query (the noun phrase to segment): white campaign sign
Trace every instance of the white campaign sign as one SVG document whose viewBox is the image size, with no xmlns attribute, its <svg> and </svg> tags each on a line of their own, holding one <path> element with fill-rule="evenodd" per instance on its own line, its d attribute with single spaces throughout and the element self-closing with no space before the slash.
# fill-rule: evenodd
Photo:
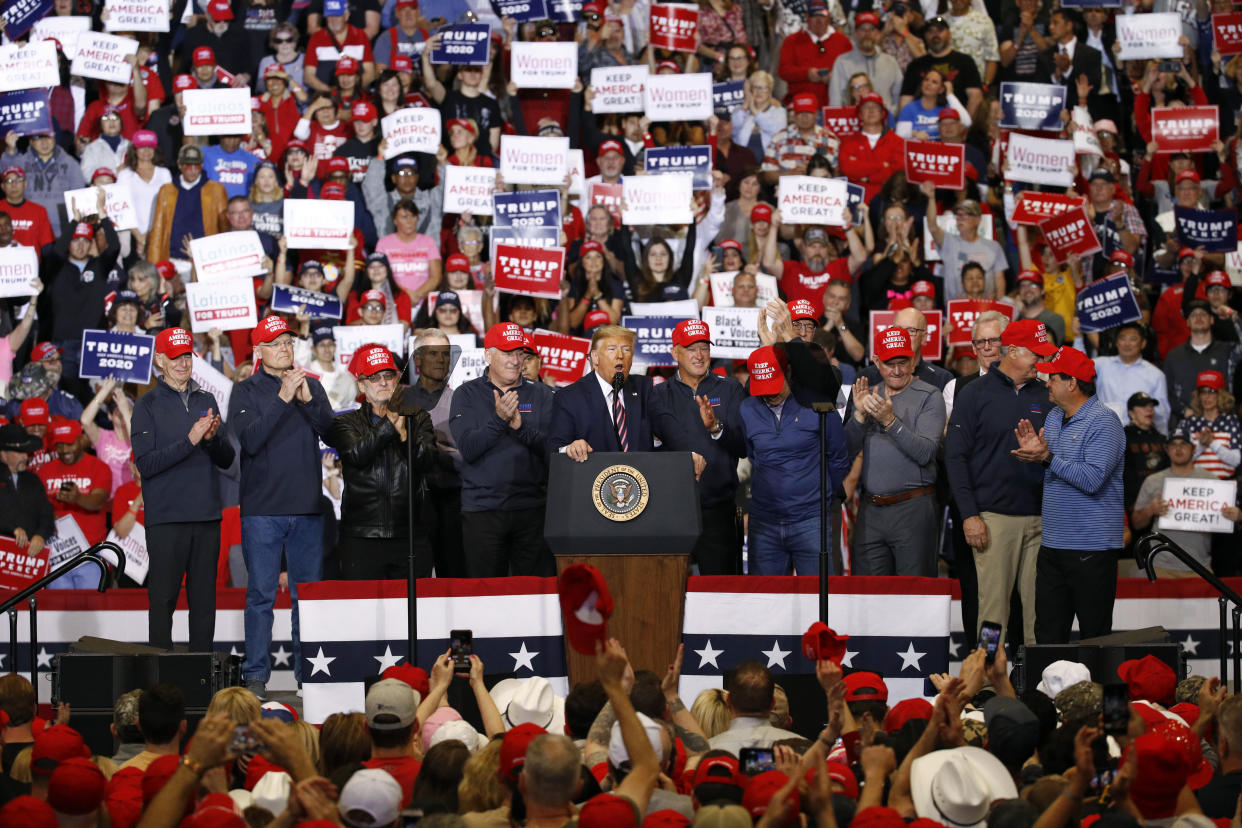
<svg viewBox="0 0 1242 828">
<path fill-rule="evenodd" d="M 692 299 L 664 302 L 652 302 L 646 303 L 638 302 L 630 303 L 630 311 L 629 315 L 637 317 L 648 317 L 695 318 L 699 316 L 699 309 L 696 300 Z"/>
<path fill-rule="evenodd" d="M 66 514 L 55 520 L 55 536 L 48 540 L 49 551 L 49 572 L 63 564 L 79 552 L 85 550 L 90 546 L 75 518 L 71 514 Z"/>
<path fill-rule="evenodd" d="M 385 159 L 390 159 L 408 152 L 419 152 L 435 154 L 440 147 L 442 134 L 442 118 L 440 110 L 428 107 L 409 107 L 400 109 L 384 117 L 381 122 L 382 133 L 385 141 Z"/>
<path fill-rule="evenodd" d="M 399 359 L 404 353 L 405 342 L 403 325 L 399 323 L 392 324 L 333 326 L 333 336 L 337 346 L 337 359 L 341 365 L 348 366 L 354 352 L 359 348 L 368 344 L 378 344 L 386 347 Z"/>
<path fill-rule="evenodd" d="M 1120 60 L 1142 59 L 1181 58 L 1184 52 L 1179 40 L 1183 33 L 1180 16 L 1177 12 L 1124 14 L 1116 16 L 1117 43 L 1122 47 L 1117 56 Z"/>
<path fill-rule="evenodd" d="M 77 50 L 71 66 L 71 74 L 86 78 L 93 78 L 125 85 L 129 85 L 132 79 L 132 67 L 127 59 L 136 54 L 139 45 L 137 40 L 104 33 L 85 31 L 80 34 L 77 43 Z M 59 85 L 59 80 L 54 85 Z"/>
<path fill-rule="evenodd" d="M 599 68 L 592 68 L 590 86 L 593 92 L 592 112 L 597 114 L 643 112 L 645 104 L 644 89 L 648 76 L 649 70 L 646 65 Z"/>
<path fill-rule="evenodd" d="M 248 135 L 251 130 L 251 100 L 249 88 L 229 88 L 225 89 L 190 89 L 183 93 L 185 115 L 183 120 L 184 134 L 188 136 L 232 135 Z"/>
<path fill-rule="evenodd" d="M 1233 533 L 1235 524 L 1221 514 L 1222 507 L 1236 505 L 1237 481 L 1193 478 L 1165 478 L 1161 499 L 1169 502 L 1169 511 L 1158 519 L 1157 529 L 1200 532 Z"/>
<path fill-rule="evenodd" d="M 463 350 L 448 380 L 448 385 L 451 389 L 455 389 L 465 382 L 480 377 L 487 366 L 484 348 L 470 348 Z"/>
<path fill-rule="evenodd" d="M 738 271 L 712 273 L 710 277 L 712 304 L 717 307 L 734 307 L 735 303 L 732 295 L 733 285 Z M 775 277 L 769 274 L 759 273 L 754 276 L 757 290 L 756 307 L 762 307 L 770 300 L 779 297 L 778 283 Z"/>
<path fill-rule="evenodd" d="M 709 73 L 697 73 L 686 75 L 649 75 L 644 86 L 644 112 L 650 120 L 660 122 L 684 120 L 706 120 L 714 114 L 713 99 L 713 76 Z"/>
<path fill-rule="evenodd" d="M 807 176 L 784 176 L 779 179 L 778 192 L 778 208 L 781 214 L 781 222 L 789 224 L 809 224 L 839 226 L 847 226 L 849 221 L 846 211 L 848 200 L 848 184 L 845 180 Z"/>
<path fill-rule="evenodd" d="M 750 353 L 761 346 L 758 333 L 758 317 L 763 308 L 736 308 L 707 306 L 702 309 L 702 320 L 708 325 L 712 341 L 712 357 L 727 359 L 746 359 Z"/>
<path fill-rule="evenodd" d="M 132 32 L 170 32 L 168 0 L 106 0 L 104 18 L 105 30 L 111 32 L 117 31 Z"/>
<path fill-rule="evenodd" d="M 585 193 L 585 164 L 584 151 L 580 149 L 570 149 L 569 154 L 569 162 L 571 181 L 568 192 L 575 199 L 581 198 Z"/>
<path fill-rule="evenodd" d="M 257 326 L 257 314 L 253 283 L 247 279 L 232 279 L 227 281 L 207 282 L 192 282 L 185 285 L 187 309 L 190 315 L 191 331 L 195 333 L 204 333 L 213 328 L 223 330 L 245 330 Z"/>
<path fill-rule="evenodd" d="M 506 184 L 547 184 L 558 186 L 564 184 L 565 175 L 569 170 L 569 139 L 562 137 L 539 137 L 502 135 L 500 150 L 500 171 Z"/>
<path fill-rule="evenodd" d="M 145 529 L 143 525 L 135 521 L 130 531 L 125 538 L 119 537 L 114 530 L 108 533 L 106 540 L 115 543 L 122 549 L 126 559 L 125 568 L 125 575 L 139 583 L 144 583 L 149 569 L 149 559 L 146 541 Z M 108 559 L 113 559 L 114 555 L 104 552 Z"/>
<path fill-rule="evenodd" d="M 693 187 L 693 173 L 667 173 L 669 174 L 624 176 L 623 181 L 623 199 L 622 222 L 627 225 L 663 225 L 688 224 L 693 221 L 692 199 Z"/>
<path fill-rule="evenodd" d="M 496 170 L 489 167 L 468 167 L 449 165 L 445 167 L 443 212 L 447 214 L 460 214 L 468 211 L 477 216 L 489 216 L 493 214 L 492 196 L 495 191 Z"/>
<path fill-rule="evenodd" d="M 190 242 L 191 254 L 198 282 L 215 282 L 266 274 L 266 269 L 263 264 L 265 254 L 258 233 L 253 230 L 222 233 L 195 239 Z"/>
<path fill-rule="evenodd" d="M 283 218 L 288 249 L 314 249 L 347 250 L 354 227 L 354 207 L 353 202 L 317 199 L 285 199 L 283 203 Z"/>
<path fill-rule="evenodd" d="M 31 43 L 26 46 L 7 45 L 0 47 L 0 92 L 53 87 L 61 85 L 56 45 L 47 40 Z"/>
<path fill-rule="evenodd" d="M 37 295 L 35 284 L 38 275 L 39 265 L 36 252 L 33 247 L 26 246 L 0 247 L 0 298 L 31 296 Z"/>
<path fill-rule="evenodd" d="M 578 77 L 578 44 L 571 42 L 533 42 L 513 41 L 511 49 L 510 78 L 520 88 L 572 89 Z"/>
<path fill-rule="evenodd" d="M 139 227 L 131 190 L 127 184 L 114 183 L 103 186 L 105 193 L 105 211 L 117 230 L 133 229 Z M 75 207 L 84 216 L 94 214 L 96 210 L 98 197 L 95 188 L 88 187 L 80 189 L 65 191 L 63 197 L 67 215 L 73 217 Z"/>
<path fill-rule="evenodd" d="M 89 16 L 58 16 L 50 14 L 34 24 L 29 35 L 29 42 L 55 39 L 60 43 L 65 57 L 72 61 L 76 53 L 76 43 L 81 32 L 90 31 L 92 22 Z"/>
<path fill-rule="evenodd" d="M 1074 142 L 1070 140 L 1040 138 L 1015 132 L 1010 134 L 1007 153 L 1008 167 L 1005 173 L 1006 180 L 1066 187 L 1072 186 L 1075 175 L 1077 159 Z"/>
<path fill-rule="evenodd" d="M 209 363 L 196 354 L 192 354 L 192 378 L 203 390 L 213 394 L 222 420 L 227 420 L 229 405 L 233 383 L 221 372 L 216 369 Z"/>
<path fill-rule="evenodd" d="M 1230 276 L 1231 281 L 1234 286 L 1242 285 L 1242 244 L 1241 242 L 1236 250 L 1225 254 L 1225 265 L 1227 274 Z"/>
</svg>

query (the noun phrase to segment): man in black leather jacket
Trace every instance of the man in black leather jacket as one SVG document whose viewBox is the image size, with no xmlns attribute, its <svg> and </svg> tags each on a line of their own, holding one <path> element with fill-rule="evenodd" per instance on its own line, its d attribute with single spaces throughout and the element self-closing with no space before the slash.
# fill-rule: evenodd
<svg viewBox="0 0 1242 828">
<path fill-rule="evenodd" d="M 343 465 L 344 486 L 338 546 L 342 576 L 347 579 L 397 579 L 406 577 L 410 534 L 408 496 L 412 483 L 417 497 L 422 491 L 422 473 L 433 470 L 437 459 L 436 437 L 429 414 L 415 408 L 413 434 L 407 433 L 406 418 L 400 413 L 399 375 L 391 353 L 384 346 L 368 345 L 356 351 L 349 367 L 365 400 L 360 408 L 336 417 L 327 440 L 338 451 Z M 431 555 L 419 555 L 421 577 L 430 576 Z M 408 465 L 406 440 L 414 440 L 414 478 Z"/>
</svg>

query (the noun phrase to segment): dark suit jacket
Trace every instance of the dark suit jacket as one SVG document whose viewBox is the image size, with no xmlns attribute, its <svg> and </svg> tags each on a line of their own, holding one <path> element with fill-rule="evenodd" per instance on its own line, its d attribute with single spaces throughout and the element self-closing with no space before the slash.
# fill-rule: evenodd
<svg viewBox="0 0 1242 828">
<path fill-rule="evenodd" d="M 7 467 L 0 465 L 0 535 L 12 536 L 17 528 L 21 528 L 30 536 L 38 535 L 49 541 L 55 531 L 53 510 L 42 483 L 34 473 L 27 471 L 19 473 L 16 488 Z"/>
<path fill-rule="evenodd" d="M 616 452 L 620 450 L 613 423 L 609 400 L 604 397 L 597 375 L 593 372 L 575 383 L 556 392 L 548 442 L 549 452 L 556 452 L 578 439 L 585 439 L 594 451 Z M 623 389 L 629 447 L 630 451 L 653 451 L 654 447 L 649 412 L 649 396 L 652 386 L 648 377 L 630 374 Z"/>
<path fill-rule="evenodd" d="M 1079 75 L 1086 75 L 1092 88 L 1085 103 L 1092 111 L 1092 116 L 1096 118 L 1095 105 L 1101 97 L 1103 59 L 1101 53 L 1080 39 L 1076 41 L 1070 72 L 1062 81 L 1067 87 L 1066 107 L 1071 108 L 1079 104 L 1076 82 Z M 1048 60 L 1055 73 L 1055 55 L 1060 49 L 1059 44 L 1048 53 Z M 1059 83 L 1054 76 L 1051 83 Z M 1111 97 L 1111 90 L 1107 95 Z"/>
</svg>

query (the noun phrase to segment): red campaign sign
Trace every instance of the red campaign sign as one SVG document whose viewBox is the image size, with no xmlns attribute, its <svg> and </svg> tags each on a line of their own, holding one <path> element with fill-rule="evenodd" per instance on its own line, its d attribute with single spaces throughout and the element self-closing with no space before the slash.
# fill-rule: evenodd
<svg viewBox="0 0 1242 828">
<path fill-rule="evenodd" d="M 1020 193 L 1015 205 L 1012 221 L 1016 224 L 1035 226 L 1054 216 L 1083 205 L 1084 201 L 1082 197 L 1028 190 Z"/>
<path fill-rule="evenodd" d="M 1217 106 L 1196 106 L 1192 107 L 1157 107 L 1152 109 L 1152 135 L 1159 152 L 1206 152 L 1212 150 L 1212 146 L 1219 136 L 1219 114 Z"/>
<path fill-rule="evenodd" d="M 591 185 L 590 200 L 590 205 L 602 204 L 606 207 L 613 218 L 614 228 L 621 228 L 621 207 L 623 195 L 623 184 L 619 182 L 613 184 L 598 182 Z"/>
<path fill-rule="evenodd" d="M 675 51 L 696 52 L 695 38 L 698 22 L 698 9 L 687 4 L 668 4 L 658 3 L 651 6 L 649 39 L 651 47 Z"/>
<path fill-rule="evenodd" d="M 1212 23 L 1214 31 L 1214 45 L 1221 55 L 1227 55 L 1242 54 L 1242 12 L 1232 12 L 1212 15 Z"/>
<path fill-rule="evenodd" d="M 569 336 L 537 328 L 530 336 L 541 359 L 541 373 L 545 376 L 552 378 L 557 385 L 571 384 L 586 374 L 589 364 L 587 358 L 590 347 L 590 339 Z"/>
<path fill-rule="evenodd" d="M 926 319 L 927 332 L 921 353 L 921 358 L 926 361 L 937 361 L 943 356 L 942 311 L 936 310 L 923 312 Z M 870 352 L 874 354 L 875 344 L 879 339 L 879 334 L 893 326 L 898 311 L 870 311 L 871 337 L 871 345 Z"/>
<path fill-rule="evenodd" d="M 905 168 L 908 180 L 915 185 L 930 180 L 937 188 L 959 190 L 964 189 L 965 179 L 964 144 L 946 144 L 931 142 L 906 141 Z"/>
<path fill-rule="evenodd" d="M 861 132 L 861 128 L 856 107 L 848 106 L 827 106 L 822 109 L 823 122 L 826 130 L 840 138 Z"/>
<path fill-rule="evenodd" d="M 1103 249 L 1083 207 L 1072 209 L 1044 221 L 1039 226 L 1046 242 L 1052 250 L 1058 263 L 1064 263 L 1072 256 L 1088 256 Z"/>
<path fill-rule="evenodd" d="M 991 310 L 1000 312 L 1012 321 L 1016 308 L 1013 304 L 983 300 L 964 299 L 947 301 L 947 309 L 949 329 L 948 344 L 954 346 L 972 346 L 972 329 L 976 320 L 983 312 Z"/>
<path fill-rule="evenodd" d="M 535 248 L 497 243 L 495 251 L 496 259 L 494 281 L 496 289 L 503 292 L 553 299 L 560 299 L 560 286 L 564 263 L 564 248 Z"/>
<path fill-rule="evenodd" d="M 18 547 L 14 538 L 0 536 L 0 592 L 18 592 L 48 573 L 49 557 L 49 550 L 46 546 L 37 556 L 31 557 L 26 550 Z"/>
</svg>

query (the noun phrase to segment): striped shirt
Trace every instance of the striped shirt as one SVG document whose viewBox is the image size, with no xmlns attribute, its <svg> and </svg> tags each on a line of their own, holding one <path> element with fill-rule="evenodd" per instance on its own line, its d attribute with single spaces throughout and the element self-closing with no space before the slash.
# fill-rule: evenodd
<svg viewBox="0 0 1242 828">
<path fill-rule="evenodd" d="M 1218 479 L 1226 479 L 1232 477 L 1239 460 L 1239 450 L 1242 446 L 1242 427 L 1237 416 L 1232 414 L 1220 414 L 1211 422 L 1200 416 L 1192 416 L 1183 421 L 1178 430 L 1186 434 L 1195 447 L 1194 466 L 1208 472 Z M 1197 435 L 1204 430 L 1213 432 L 1213 443 L 1205 448 L 1197 441 Z"/>
<path fill-rule="evenodd" d="M 1057 405 L 1048 414 L 1044 423 L 1046 443 L 1054 456 L 1045 474 L 1042 507 L 1042 545 L 1053 548 L 1090 551 L 1122 548 L 1123 544 L 1123 462 L 1125 450 L 1124 428 L 1114 413 L 1092 395 L 1068 421 L 1063 410 Z"/>
</svg>

